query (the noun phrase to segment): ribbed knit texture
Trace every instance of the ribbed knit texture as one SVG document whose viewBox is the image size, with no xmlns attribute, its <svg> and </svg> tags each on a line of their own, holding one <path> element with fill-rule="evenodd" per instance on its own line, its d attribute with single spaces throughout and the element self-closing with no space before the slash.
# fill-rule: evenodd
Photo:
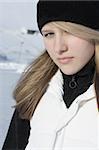
<svg viewBox="0 0 99 150">
<path fill-rule="evenodd" d="M 99 1 L 69 1 L 63 0 L 65 1 L 57 0 L 40 0 L 37 5 L 37 21 L 39 30 L 41 31 L 42 27 L 47 23 L 51 22 L 52 21 L 63 21 L 75 23 L 83 25 L 89 27 L 93 29 L 99 29 L 99 20 L 98 22 L 99 14 Z"/>
</svg>

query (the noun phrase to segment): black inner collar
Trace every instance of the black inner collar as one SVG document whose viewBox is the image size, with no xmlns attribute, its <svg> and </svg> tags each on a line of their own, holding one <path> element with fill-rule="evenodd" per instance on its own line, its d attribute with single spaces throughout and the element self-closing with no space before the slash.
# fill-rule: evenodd
<svg viewBox="0 0 99 150">
<path fill-rule="evenodd" d="M 90 86 L 93 82 L 93 80 L 95 69 L 95 62 L 93 57 L 80 71 L 75 74 L 71 75 L 67 75 L 62 72 L 63 80 L 64 80 L 63 89 L 64 92 L 63 97 L 65 103 L 67 107 L 68 109 L 72 103 L 75 99 L 75 98 L 81 94 L 83 94 Z"/>
</svg>

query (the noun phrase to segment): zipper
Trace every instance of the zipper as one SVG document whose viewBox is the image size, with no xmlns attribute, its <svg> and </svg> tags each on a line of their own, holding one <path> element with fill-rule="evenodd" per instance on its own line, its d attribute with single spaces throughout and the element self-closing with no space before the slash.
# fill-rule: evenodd
<svg viewBox="0 0 99 150">
<path fill-rule="evenodd" d="M 72 76 L 72 78 L 70 82 L 69 81 L 69 86 L 72 90 L 73 89 L 77 87 L 77 84 L 75 80 L 75 76 Z"/>
</svg>

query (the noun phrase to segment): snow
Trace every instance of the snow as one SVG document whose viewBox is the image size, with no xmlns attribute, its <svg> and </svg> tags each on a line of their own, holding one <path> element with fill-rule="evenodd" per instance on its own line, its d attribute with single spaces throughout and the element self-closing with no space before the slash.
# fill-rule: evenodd
<svg viewBox="0 0 99 150">
<path fill-rule="evenodd" d="M 27 29 L 34 30 L 38 30 L 37 24 L 36 21 L 36 4 L 38 0 L 10 0 L 0 0 L 0 121 L 0 150 L 2 149 L 2 146 L 6 136 L 8 129 L 14 110 L 15 109 L 11 107 L 15 104 L 15 100 L 13 98 L 13 91 L 24 69 L 30 62 L 35 60 L 43 51 L 44 50 L 44 46 L 42 40 L 42 36 L 38 33 L 33 35 L 27 34 Z"/>
</svg>

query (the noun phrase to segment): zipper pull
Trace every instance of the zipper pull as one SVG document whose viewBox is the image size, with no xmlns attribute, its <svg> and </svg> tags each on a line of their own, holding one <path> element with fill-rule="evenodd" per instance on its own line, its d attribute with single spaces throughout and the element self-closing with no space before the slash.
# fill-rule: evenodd
<svg viewBox="0 0 99 150">
<path fill-rule="evenodd" d="M 73 89 L 77 87 L 77 84 L 75 80 L 75 76 L 73 76 L 71 81 L 69 82 L 69 86 L 72 90 Z"/>
</svg>

